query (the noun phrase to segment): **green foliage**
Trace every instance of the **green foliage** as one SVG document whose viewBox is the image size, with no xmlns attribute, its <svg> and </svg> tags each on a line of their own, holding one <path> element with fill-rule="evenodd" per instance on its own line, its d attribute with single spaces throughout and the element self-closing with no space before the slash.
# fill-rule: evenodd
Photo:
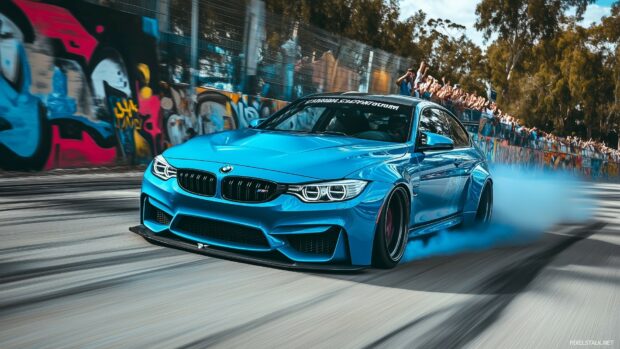
<svg viewBox="0 0 620 349">
<path fill-rule="evenodd" d="M 574 20 L 566 19 L 564 28 L 549 38 L 542 39 L 527 49 L 523 58 L 514 69 L 513 75 L 509 81 L 502 70 L 510 54 L 509 43 L 499 39 L 489 47 L 488 54 L 491 81 L 497 86 L 502 86 L 504 92 L 498 103 L 507 111 L 522 118 L 526 124 L 550 131 L 558 135 L 576 135 L 586 138 L 595 137 L 603 140 L 610 131 L 618 130 L 619 92 L 618 38 L 609 35 L 606 21 L 613 20 L 609 17 L 602 24 L 586 28 L 577 25 Z"/>
</svg>

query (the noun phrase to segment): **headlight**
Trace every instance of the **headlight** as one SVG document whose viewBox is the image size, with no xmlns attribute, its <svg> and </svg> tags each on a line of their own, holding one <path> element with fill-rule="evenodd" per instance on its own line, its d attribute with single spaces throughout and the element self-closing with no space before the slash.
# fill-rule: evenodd
<svg viewBox="0 0 620 349">
<path fill-rule="evenodd" d="M 163 180 L 168 180 L 168 179 L 176 177 L 177 173 L 177 169 L 169 165 L 165 159 L 162 155 L 158 155 L 153 159 L 152 173 L 156 176 Z"/>
<path fill-rule="evenodd" d="M 363 190 L 367 184 L 367 181 L 357 180 L 342 180 L 338 181 L 315 183 L 300 185 L 289 185 L 287 192 L 296 196 L 306 202 L 334 202 L 347 200 L 358 196 Z"/>
</svg>

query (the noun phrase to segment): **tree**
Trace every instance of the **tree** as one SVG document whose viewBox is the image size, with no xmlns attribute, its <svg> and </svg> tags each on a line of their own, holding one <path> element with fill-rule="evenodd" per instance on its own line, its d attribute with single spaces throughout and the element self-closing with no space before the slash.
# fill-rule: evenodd
<svg viewBox="0 0 620 349">
<path fill-rule="evenodd" d="M 600 24 L 591 28 L 591 34 L 595 43 L 604 55 L 604 65 L 606 70 L 606 77 L 610 79 L 609 90 L 611 95 L 603 105 L 605 116 L 605 125 L 609 133 L 615 131 L 617 138 L 617 143 L 613 145 L 620 149 L 620 1 L 617 1 L 612 7 L 610 16 L 603 18 Z"/>
<path fill-rule="evenodd" d="M 529 49 L 518 70 L 510 81 L 512 103 L 502 105 L 515 115 L 522 117 L 527 125 L 536 126 L 547 131 L 552 131 L 557 135 L 564 136 L 575 133 L 582 137 L 589 138 L 593 136 L 600 137 L 605 135 L 607 126 L 604 116 L 607 103 L 610 99 L 613 83 L 609 69 L 605 63 L 605 54 L 593 43 L 591 30 L 578 25 L 573 21 L 568 21 L 564 29 L 556 33 L 552 38 L 540 40 L 536 45 Z M 489 58 L 492 71 L 502 70 L 497 65 L 507 53 L 506 42 L 497 41 L 489 49 Z"/>
<path fill-rule="evenodd" d="M 565 21 L 567 11 L 572 7 L 576 7 L 576 17 L 580 20 L 587 6 L 595 0 L 513 0 L 509 1 L 501 0 L 482 0 L 476 8 L 477 21 L 475 25 L 476 29 L 483 32 L 485 40 L 490 40 L 495 34 L 498 41 L 502 41 L 508 51 L 504 58 L 504 68 L 505 82 L 501 87 L 505 98 L 509 98 L 509 83 L 514 74 L 514 70 L 518 67 L 526 51 L 540 40 L 552 38 L 561 28 L 561 24 Z"/>
<path fill-rule="evenodd" d="M 417 37 L 419 45 L 423 52 L 419 59 L 425 59 L 432 68 L 432 74 L 439 79 L 443 77 L 448 81 L 459 84 L 467 91 L 474 92 L 480 95 L 484 95 L 485 87 L 487 64 L 486 58 L 481 48 L 465 35 L 465 27 L 449 20 L 430 18 L 421 29 Z"/>
</svg>

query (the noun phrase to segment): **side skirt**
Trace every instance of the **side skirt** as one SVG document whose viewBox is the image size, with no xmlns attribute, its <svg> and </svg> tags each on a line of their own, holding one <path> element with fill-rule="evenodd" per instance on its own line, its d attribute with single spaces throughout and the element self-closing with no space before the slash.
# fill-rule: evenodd
<svg viewBox="0 0 620 349">
<path fill-rule="evenodd" d="M 460 212 L 446 217 L 421 224 L 410 228 L 409 233 L 409 238 L 415 238 L 424 235 L 430 234 L 456 226 L 463 222 L 463 216 Z"/>
</svg>

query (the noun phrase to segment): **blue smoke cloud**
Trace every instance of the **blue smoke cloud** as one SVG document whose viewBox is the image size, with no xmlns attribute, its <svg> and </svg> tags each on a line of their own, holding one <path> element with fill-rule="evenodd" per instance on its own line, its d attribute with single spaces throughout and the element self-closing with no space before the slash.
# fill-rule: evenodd
<svg viewBox="0 0 620 349">
<path fill-rule="evenodd" d="M 558 172 L 547 172 L 518 169 L 507 166 L 493 166 L 492 173 L 494 177 L 494 210 L 492 222 L 487 230 L 463 229 L 442 231 L 425 240 L 417 239 L 409 241 L 402 262 L 417 260 L 439 255 L 450 255 L 470 251 L 479 251 L 499 246 L 518 245 L 530 243 L 541 237 L 544 232 L 560 223 L 577 223 L 586 221 L 591 217 L 595 209 L 595 201 L 587 195 L 580 180 L 569 174 Z"/>
</svg>

